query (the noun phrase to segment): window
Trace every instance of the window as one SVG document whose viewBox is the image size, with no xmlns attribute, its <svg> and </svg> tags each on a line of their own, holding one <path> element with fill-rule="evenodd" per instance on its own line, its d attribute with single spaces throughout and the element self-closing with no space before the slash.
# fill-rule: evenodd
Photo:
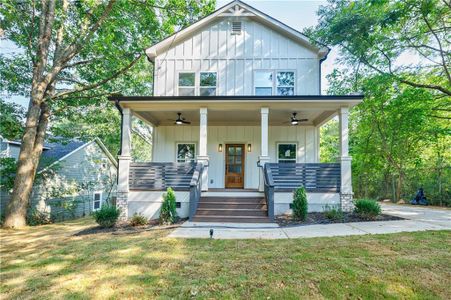
<svg viewBox="0 0 451 300">
<path fill-rule="evenodd" d="M 271 71 L 255 71 L 254 75 L 254 79 L 255 95 L 272 95 L 273 83 L 273 72 Z"/>
<path fill-rule="evenodd" d="M 102 204 L 102 192 L 94 192 L 93 199 L 93 210 L 95 211 L 100 209 Z"/>
<path fill-rule="evenodd" d="M 181 72 L 179 73 L 178 84 L 179 88 L 178 89 L 179 96 L 194 96 L 195 94 L 195 73 L 193 72 Z"/>
<path fill-rule="evenodd" d="M 277 88 L 277 95 L 289 96 L 294 95 L 294 85 L 295 79 L 294 72 L 286 71 L 282 71 L 284 72 L 277 72 L 276 80 Z"/>
<path fill-rule="evenodd" d="M 297 147 L 296 143 L 279 143 L 278 145 L 277 143 L 278 161 L 280 163 L 296 163 L 296 159 Z"/>
<path fill-rule="evenodd" d="M 201 72 L 200 75 L 200 96 L 215 96 L 216 94 L 217 80 L 217 73 L 215 72 Z"/>
<path fill-rule="evenodd" d="M 177 162 L 182 163 L 187 162 L 191 162 L 195 160 L 196 153 L 195 148 L 196 148 L 194 143 L 178 143 L 177 146 L 177 154 L 176 152 L 177 157 L 176 158 Z"/>
</svg>

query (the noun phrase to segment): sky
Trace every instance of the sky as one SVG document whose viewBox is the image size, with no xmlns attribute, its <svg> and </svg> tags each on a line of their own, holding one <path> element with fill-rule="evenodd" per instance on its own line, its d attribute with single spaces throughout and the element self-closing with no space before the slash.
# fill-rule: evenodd
<svg viewBox="0 0 451 300">
<path fill-rule="evenodd" d="M 248 4 L 265 13 L 295 29 L 301 31 L 306 27 L 315 26 L 318 22 L 318 17 L 316 13 L 320 6 L 327 4 L 327 1 L 301 0 L 285 0 L 279 1 L 255 0 L 253 1 L 243 1 Z M 328 59 L 322 63 L 322 90 L 324 94 L 327 87 L 327 81 L 325 77 L 332 72 L 334 63 L 336 58 L 336 51 L 332 50 L 328 57 Z M 17 51 L 12 43 L 2 40 L 0 46 L 0 53 L 9 53 Z M 23 97 L 12 97 L 5 100 L 17 103 L 25 107 L 28 105 L 28 99 Z M 218 8 L 230 2 L 230 0 L 217 0 L 217 8 Z"/>
</svg>

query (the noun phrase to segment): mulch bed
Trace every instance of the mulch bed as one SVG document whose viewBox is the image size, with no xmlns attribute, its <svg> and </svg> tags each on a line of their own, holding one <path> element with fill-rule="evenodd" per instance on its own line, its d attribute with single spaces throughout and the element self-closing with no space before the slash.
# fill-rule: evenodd
<svg viewBox="0 0 451 300">
<path fill-rule="evenodd" d="M 363 218 L 357 214 L 353 213 L 343 213 L 343 219 L 330 219 L 326 217 L 325 213 L 321 212 L 313 212 L 308 214 L 305 221 L 295 220 L 292 217 L 292 215 L 286 215 L 276 216 L 275 221 L 281 226 L 304 225 L 322 224 L 345 223 L 357 222 L 380 221 L 405 220 L 399 217 L 383 214 L 380 215 L 374 219 Z"/>
<path fill-rule="evenodd" d="M 98 226 L 96 226 L 84 229 L 74 234 L 74 236 L 82 236 L 86 235 L 99 234 L 110 233 L 114 235 L 131 234 L 138 233 L 146 231 L 155 230 L 164 230 L 176 228 L 185 222 L 188 218 L 180 218 L 176 223 L 169 225 L 160 225 L 157 220 L 151 220 L 148 225 L 140 226 L 132 226 L 127 223 L 122 223 L 110 228 L 105 228 Z"/>
</svg>

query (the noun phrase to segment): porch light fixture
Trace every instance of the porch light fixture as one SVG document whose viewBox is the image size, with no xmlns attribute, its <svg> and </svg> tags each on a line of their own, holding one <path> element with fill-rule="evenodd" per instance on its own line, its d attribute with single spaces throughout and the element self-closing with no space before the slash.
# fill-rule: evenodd
<svg viewBox="0 0 451 300">
<path fill-rule="evenodd" d="M 248 144 L 247 147 L 247 151 L 250 152 L 252 151 L 252 147 L 251 144 Z"/>
<path fill-rule="evenodd" d="M 218 147 L 218 152 L 222 152 L 223 151 L 223 147 L 222 144 L 219 144 Z"/>
</svg>

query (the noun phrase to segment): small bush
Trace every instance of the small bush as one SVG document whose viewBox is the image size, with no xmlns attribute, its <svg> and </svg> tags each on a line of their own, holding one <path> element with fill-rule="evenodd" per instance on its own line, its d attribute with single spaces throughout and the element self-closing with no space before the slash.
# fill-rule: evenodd
<svg viewBox="0 0 451 300">
<path fill-rule="evenodd" d="M 168 188 L 166 193 L 164 194 L 164 198 L 161 209 L 160 214 L 160 223 L 163 224 L 172 224 L 176 222 L 178 218 L 176 210 L 176 199 L 175 194 L 172 188 Z"/>
<path fill-rule="evenodd" d="M 29 226 L 36 226 L 49 224 L 53 223 L 50 214 L 47 212 L 43 212 L 36 209 L 32 209 L 30 213 L 27 216 L 27 217 L 26 221 Z"/>
<path fill-rule="evenodd" d="M 94 212 L 93 215 L 95 220 L 101 227 L 106 228 L 113 227 L 116 223 L 120 215 L 120 209 L 113 206 L 107 205 L 103 205 L 99 210 Z"/>
<path fill-rule="evenodd" d="M 148 224 L 148 219 L 144 216 L 138 213 L 135 213 L 130 220 L 130 225 L 133 226 L 144 226 L 144 225 Z"/>
<path fill-rule="evenodd" d="M 295 190 L 293 196 L 293 207 L 292 205 L 293 213 L 293 217 L 296 219 L 300 220 L 305 221 L 307 215 L 308 209 L 308 205 L 307 200 L 306 191 L 304 187 L 300 187 Z"/>
<path fill-rule="evenodd" d="M 324 207 L 324 213 L 327 219 L 336 221 L 338 220 L 342 220 L 344 217 L 342 210 L 339 207 L 326 205 Z"/>
<path fill-rule="evenodd" d="M 354 212 L 364 219 L 370 219 L 370 220 L 374 219 L 379 215 L 381 214 L 381 208 L 379 204 L 375 200 L 367 199 L 360 199 L 355 201 L 355 207 Z"/>
</svg>

